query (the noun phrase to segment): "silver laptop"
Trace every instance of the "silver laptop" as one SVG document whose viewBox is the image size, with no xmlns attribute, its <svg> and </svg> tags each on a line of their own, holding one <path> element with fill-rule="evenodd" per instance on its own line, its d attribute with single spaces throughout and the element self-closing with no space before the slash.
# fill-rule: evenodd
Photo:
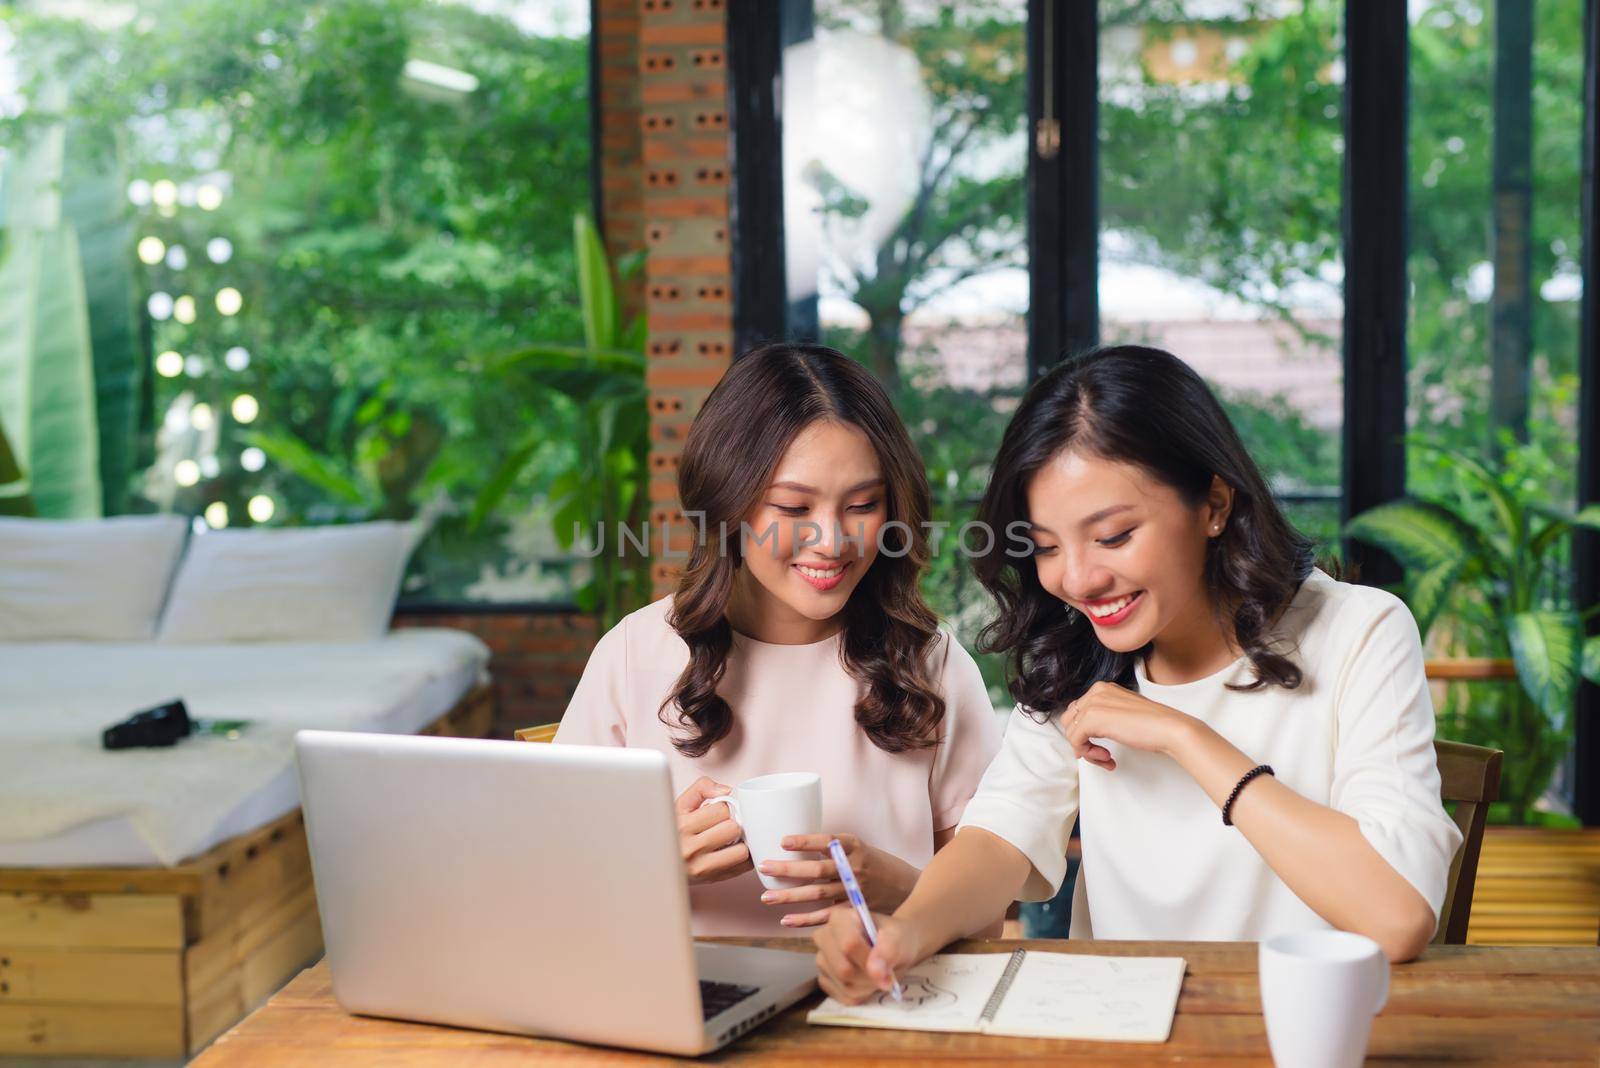
<svg viewBox="0 0 1600 1068">
<path fill-rule="evenodd" d="M 691 938 L 689 904 L 665 757 L 656 751 L 301 730 L 295 737 L 303 804 L 334 994 L 343 1008 L 356 1013 L 685 1054 L 714 1050 L 804 997 L 816 985 L 812 954 L 698 943 Z"/>
</svg>

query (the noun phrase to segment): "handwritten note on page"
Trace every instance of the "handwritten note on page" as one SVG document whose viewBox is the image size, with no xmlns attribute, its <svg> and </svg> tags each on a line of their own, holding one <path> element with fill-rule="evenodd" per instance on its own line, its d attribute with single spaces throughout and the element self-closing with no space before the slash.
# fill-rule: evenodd
<svg viewBox="0 0 1600 1068">
<path fill-rule="evenodd" d="M 980 1017 L 1011 957 L 1001 953 L 936 955 L 900 977 L 905 1000 L 897 1004 L 889 993 L 876 994 L 860 1005 L 847 1006 L 829 997 L 808 1015 L 808 1022 L 870 1027 L 938 1031 L 979 1031 Z"/>
<path fill-rule="evenodd" d="M 1019 950 L 1013 954 L 955 954 L 934 956 L 901 978 L 906 1000 L 897 1004 L 888 993 L 875 995 L 860 1006 L 847 1006 L 829 997 L 807 1016 L 810 1023 L 934 1031 L 974 1032 L 1008 1036 L 1102 1041 L 1165 1042 L 1169 1036 L 1185 969 L 1182 958 L 1109 957 Z"/>
</svg>

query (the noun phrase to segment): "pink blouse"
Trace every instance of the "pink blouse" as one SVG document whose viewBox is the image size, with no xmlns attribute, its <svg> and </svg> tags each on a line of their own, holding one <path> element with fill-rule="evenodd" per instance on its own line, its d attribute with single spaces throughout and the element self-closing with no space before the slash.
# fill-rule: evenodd
<svg viewBox="0 0 1600 1068">
<path fill-rule="evenodd" d="M 854 721 L 854 705 L 864 688 L 845 671 L 839 656 L 840 635 L 807 645 L 768 644 L 736 633 L 719 691 L 734 709 L 734 729 L 702 758 L 687 758 L 677 751 L 658 711 L 688 660 L 688 647 L 666 622 L 670 596 L 630 614 L 597 643 L 556 735 L 555 743 L 649 747 L 667 754 L 675 795 L 703 775 L 731 787 L 750 777 L 782 771 L 812 771 L 821 775 L 824 832 L 850 834 L 919 868 L 932 859 L 934 832 L 955 827 L 999 744 L 998 726 L 976 662 L 959 643 L 943 631 L 931 655 L 938 660 L 946 710 L 938 746 L 894 754 L 878 749 Z M 794 905 L 770 906 L 760 903 L 761 886 L 753 871 L 723 882 L 691 887 L 694 931 L 701 935 L 792 935 L 777 921 L 785 913 L 804 910 Z"/>
</svg>

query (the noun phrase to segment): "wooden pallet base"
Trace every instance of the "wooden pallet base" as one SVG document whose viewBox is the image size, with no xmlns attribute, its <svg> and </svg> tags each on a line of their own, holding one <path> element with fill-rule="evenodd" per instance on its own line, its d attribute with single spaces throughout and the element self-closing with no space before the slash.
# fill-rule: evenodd
<svg viewBox="0 0 1600 1068">
<path fill-rule="evenodd" d="M 173 868 L 0 869 L 0 1055 L 42 1055 L 181 1057 L 198 1051 L 322 953 L 323 946 L 303 820 L 297 810 L 264 827 L 224 842 L 200 857 Z M 482 737 L 488 733 L 493 718 L 492 693 L 487 685 L 478 687 L 421 734 Z"/>
<path fill-rule="evenodd" d="M 1504 945 L 1596 945 L 1600 934 L 1600 829 L 1566 830 L 1539 828 L 1489 827 L 1485 832 L 1468 935 L 1469 944 Z"/>
</svg>

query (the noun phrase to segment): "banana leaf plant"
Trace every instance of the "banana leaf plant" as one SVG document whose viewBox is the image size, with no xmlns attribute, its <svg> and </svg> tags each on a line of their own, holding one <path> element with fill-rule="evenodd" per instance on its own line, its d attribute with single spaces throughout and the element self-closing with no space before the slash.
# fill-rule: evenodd
<svg viewBox="0 0 1600 1068">
<path fill-rule="evenodd" d="M 582 214 L 574 218 L 574 239 L 584 338 L 582 344 L 535 343 L 491 359 L 488 370 L 517 388 L 552 391 L 569 399 L 577 413 L 572 463 L 554 474 L 544 488 L 555 510 L 551 530 L 564 550 L 573 550 L 581 533 L 595 536 L 592 577 L 574 594 L 580 610 L 597 613 L 607 628 L 650 597 L 649 559 L 619 537 L 621 526 L 640 533 L 648 508 L 648 422 L 644 348 L 647 327 L 641 315 L 624 324 L 614 278 L 636 269 L 637 259 L 611 264 L 594 223 Z M 475 529 L 490 517 L 548 436 L 548 427 L 534 426 L 516 440 L 477 497 L 469 523 Z"/>
<path fill-rule="evenodd" d="M 66 179 L 73 148 L 64 123 L 41 124 L 27 140 L 10 143 L 0 174 L 0 226 L 6 236 L 0 258 L 0 409 L 7 413 L 9 450 L 30 479 L 32 507 L 39 515 L 52 518 L 87 518 L 101 515 L 103 500 L 95 382 L 84 259 L 78 226 L 64 209 L 77 205 L 76 190 Z M 46 114 L 66 107 L 67 86 L 59 79 L 44 79 L 37 102 Z"/>
<path fill-rule="evenodd" d="M 1475 457 L 1413 440 L 1408 445 L 1447 458 L 1466 485 L 1486 503 L 1488 518 L 1473 520 L 1464 510 L 1438 499 L 1408 498 L 1382 504 L 1353 518 L 1345 527 L 1345 535 L 1388 551 L 1406 570 L 1402 593 L 1424 636 L 1440 621 L 1452 632 L 1482 635 L 1476 655 L 1512 658 L 1519 680 L 1490 722 L 1469 720 L 1472 740 L 1504 748 L 1509 756 L 1502 778 L 1500 816 L 1516 824 L 1538 818 L 1533 807 L 1571 746 L 1574 705 L 1582 678 L 1600 684 L 1600 635 L 1585 637 L 1585 625 L 1600 606 L 1572 606 L 1568 576 L 1562 562 L 1576 528 L 1600 529 L 1600 503 L 1591 503 L 1572 514 L 1549 507 L 1521 482 Z"/>
</svg>

